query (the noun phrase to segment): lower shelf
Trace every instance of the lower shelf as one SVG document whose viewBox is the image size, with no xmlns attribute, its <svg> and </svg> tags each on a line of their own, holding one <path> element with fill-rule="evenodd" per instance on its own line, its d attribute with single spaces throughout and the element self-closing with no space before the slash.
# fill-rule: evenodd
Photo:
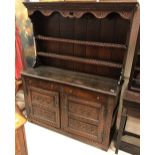
<svg viewBox="0 0 155 155">
<path fill-rule="evenodd" d="M 121 140 L 120 149 L 131 154 L 138 155 L 140 155 L 140 147 L 133 144 L 122 141 Z"/>
<path fill-rule="evenodd" d="M 123 67 L 122 66 L 121 64 L 107 61 L 99 60 L 93 59 L 83 58 L 72 56 L 63 55 L 52 53 L 38 52 L 38 56 L 48 57 L 51 58 L 63 60 L 68 61 L 80 63 L 87 64 L 89 64 L 101 66 L 106 66 L 110 67 L 119 68 L 119 69 Z"/>
</svg>

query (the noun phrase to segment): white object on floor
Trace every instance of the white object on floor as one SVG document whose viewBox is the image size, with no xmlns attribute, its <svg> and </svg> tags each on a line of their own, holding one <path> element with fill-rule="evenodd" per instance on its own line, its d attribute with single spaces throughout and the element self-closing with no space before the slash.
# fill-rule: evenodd
<svg viewBox="0 0 155 155">
<path fill-rule="evenodd" d="M 25 106 L 24 95 L 23 90 L 19 90 L 16 95 L 16 103 L 21 111 L 22 110 L 26 107 Z"/>
<path fill-rule="evenodd" d="M 102 150 L 86 144 L 73 139 L 58 133 L 28 122 L 25 125 L 26 136 L 27 142 L 28 151 L 29 155 L 59 155 L 63 154 L 70 155 L 114 155 L 115 153 L 115 149 L 112 143 L 108 151 L 109 152 L 106 152 Z M 120 150 L 119 151 L 118 155 L 130 155 Z"/>
</svg>

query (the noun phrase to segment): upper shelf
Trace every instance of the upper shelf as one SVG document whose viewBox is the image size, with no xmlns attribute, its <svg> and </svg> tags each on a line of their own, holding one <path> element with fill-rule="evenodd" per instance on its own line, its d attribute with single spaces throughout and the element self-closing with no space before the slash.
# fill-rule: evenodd
<svg viewBox="0 0 155 155">
<path fill-rule="evenodd" d="M 82 45 L 92 46 L 107 47 L 114 48 L 118 48 L 126 50 L 127 48 L 124 44 L 108 43 L 95 42 L 91 41 L 83 41 L 79 40 L 67 39 L 62 38 L 50 37 L 39 35 L 35 36 L 36 40 L 37 39 L 49 41 L 52 41 L 66 43 L 70 43 Z"/>
</svg>

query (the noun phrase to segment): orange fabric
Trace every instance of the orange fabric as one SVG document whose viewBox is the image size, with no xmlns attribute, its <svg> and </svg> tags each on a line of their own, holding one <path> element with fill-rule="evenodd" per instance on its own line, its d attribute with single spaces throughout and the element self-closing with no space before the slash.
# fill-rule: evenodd
<svg viewBox="0 0 155 155">
<path fill-rule="evenodd" d="M 19 34 L 19 30 L 16 24 L 15 28 L 16 26 L 15 35 L 15 79 L 17 80 L 21 78 L 21 72 L 23 69 L 22 58 L 22 54 L 21 56 L 22 52 L 22 48 L 21 39 Z"/>
</svg>

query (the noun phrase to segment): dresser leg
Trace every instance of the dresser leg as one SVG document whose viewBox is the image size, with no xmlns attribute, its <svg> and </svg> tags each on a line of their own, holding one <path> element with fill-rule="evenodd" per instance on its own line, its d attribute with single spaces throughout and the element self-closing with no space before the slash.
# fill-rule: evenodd
<svg viewBox="0 0 155 155">
<path fill-rule="evenodd" d="M 115 154 L 118 154 L 118 150 L 120 145 L 122 135 L 125 128 L 127 117 L 126 113 L 126 109 L 124 108 L 123 107 L 123 112 L 122 112 L 120 124 L 117 137 L 116 143 L 116 147 Z"/>
</svg>

